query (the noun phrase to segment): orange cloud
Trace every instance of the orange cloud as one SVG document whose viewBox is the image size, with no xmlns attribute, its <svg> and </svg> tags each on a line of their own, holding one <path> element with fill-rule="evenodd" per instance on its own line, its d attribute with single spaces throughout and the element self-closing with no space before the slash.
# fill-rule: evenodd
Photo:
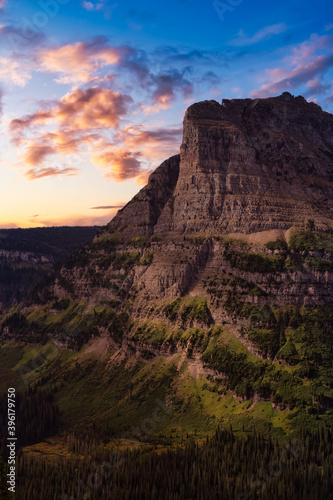
<svg viewBox="0 0 333 500">
<path fill-rule="evenodd" d="M 19 133 L 23 132 L 25 128 L 28 128 L 32 126 L 37 126 L 45 124 L 48 120 L 52 118 L 52 113 L 53 112 L 49 111 L 40 110 L 35 113 L 27 116 L 22 119 L 16 119 L 12 120 L 10 124 L 10 128 L 11 132 Z"/>
<path fill-rule="evenodd" d="M 105 89 L 95 86 L 84 90 L 77 88 L 60 99 L 54 107 L 47 110 L 40 110 L 21 119 L 11 120 L 10 128 L 13 133 L 19 133 L 34 125 L 37 126 L 44 125 L 50 122 L 57 122 L 60 126 L 65 127 L 71 131 L 95 129 L 101 129 L 109 127 L 118 128 L 120 117 L 127 114 L 128 107 L 132 102 L 132 98 L 128 96 L 113 91 L 109 89 Z"/>
<path fill-rule="evenodd" d="M 24 174 L 27 180 L 33 180 L 50 177 L 55 177 L 60 175 L 63 176 L 71 176 L 78 175 L 77 173 L 80 169 L 72 168 L 49 167 L 47 168 L 43 168 L 39 169 L 35 168 L 30 169 Z"/>
<path fill-rule="evenodd" d="M 148 182 L 148 181 L 150 174 L 155 170 L 153 169 L 145 169 L 147 170 L 142 170 L 136 178 L 136 184 L 143 186 L 145 186 Z"/>
<path fill-rule="evenodd" d="M 151 130 L 147 130 L 140 126 L 128 126 L 123 129 L 118 131 L 118 137 L 120 137 L 124 146 L 130 151 L 137 150 L 141 151 L 141 155 L 146 159 L 151 161 L 155 164 L 164 160 L 165 158 L 170 156 L 179 152 L 179 146 L 181 142 L 182 132 L 182 128 L 173 128 L 169 129 L 159 128 Z"/>
<path fill-rule="evenodd" d="M 59 83 L 90 83 L 94 81 L 102 82 L 106 79 L 116 78 L 120 75 L 114 74 L 103 75 L 101 70 L 107 66 L 113 66 L 121 72 L 128 72 L 135 81 L 136 87 L 138 85 L 148 93 L 151 104 L 142 105 L 142 109 L 146 114 L 155 113 L 161 110 L 169 109 L 174 102 L 178 94 L 182 94 L 186 100 L 193 92 L 193 84 L 184 76 L 187 70 L 170 69 L 160 72 L 154 72 L 150 69 L 155 66 L 150 61 L 146 52 L 126 45 L 114 47 L 107 44 L 107 38 L 99 37 L 90 42 L 79 42 L 73 45 L 69 44 L 62 46 L 41 49 L 36 56 L 39 70 L 61 75 L 55 80 Z M 86 2 L 90 5 L 94 5 L 90 2 Z"/>
<path fill-rule="evenodd" d="M 105 176 L 113 179 L 117 181 L 122 181 L 134 178 L 139 185 L 145 185 L 152 170 L 167 157 L 179 152 L 179 145 L 181 141 L 182 129 L 178 128 L 170 129 L 165 129 L 161 128 L 153 130 L 147 130 L 142 127 L 127 126 L 122 130 L 118 131 L 113 143 L 101 140 L 98 145 L 98 153 L 94 153 L 91 157 L 92 162 L 98 167 L 104 169 L 108 169 Z M 146 167 L 148 161 L 150 165 L 150 169 Z"/>
<path fill-rule="evenodd" d="M 108 169 L 105 176 L 113 179 L 117 181 L 122 181 L 133 178 L 136 179 L 137 184 L 142 185 L 146 184 L 149 176 L 153 169 L 167 157 L 179 152 L 179 146 L 181 139 L 182 129 L 178 128 L 170 129 L 165 129 L 161 128 L 154 130 L 147 130 L 142 127 L 127 126 L 122 130 L 118 131 L 113 143 L 101 140 L 98 145 L 99 153 L 94 153 L 91 157 L 92 162 L 98 167 L 104 169 Z M 143 163 L 147 164 L 147 160 L 152 167 L 146 168 Z"/>
<path fill-rule="evenodd" d="M 54 132 L 48 132 L 36 138 L 24 139 L 19 138 L 14 141 L 17 145 L 24 144 L 25 148 L 21 155 L 25 163 L 32 166 L 42 165 L 47 157 L 53 155 L 58 155 L 62 156 L 75 154 L 76 155 L 83 144 L 89 144 L 97 139 L 97 136 L 93 134 L 81 134 L 77 136 L 73 133 L 61 131 Z"/>
<path fill-rule="evenodd" d="M 171 154 L 178 152 L 182 132 L 181 128 L 148 130 L 140 126 L 128 126 L 121 130 L 120 122 L 133 102 L 131 97 L 109 89 L 95 86 L 84 90 L 76 88 L 57 101 L 44 102 L 44 108 L 33 113 L 11 121 L 10 128 L 15 145 L 23 147 L 22 156 L 25 163 L 32 167 L 25 175 L 30 180 L 57 175 L 68 175 L 69 170 L 52 167 L 38 170 L 34 167 L 42 165 L 49 157 L 54 155 L 81 154 L 83 144 L 90 148 L 92 162 L 99 168 L 107 169 L 105 176 L 120 182 L 135 177 L 140 185 L 146 182 L 151 169 Z M 173 84 L 174 78 L 159 78 L 155 99 L 159 102 L 168 105 L 174 97 Z M 36 134 L 36 130 L 47 127 L 55 129 Z M 112 138 L 107 140 L 105 136 L 106 130 L 110 135 L 110 129 L 114 129 Z M 176 75 L 175 79 L 182 85 L 182 78 Z M 27 136 L 32 131 L 34 136 Z"/>
<path fill-rule="evenodd" d="M 119 149 L 111 148 L 105 150 L 99 154 L 93 154 L 91 158 L 95 165 L 100 168 L 108 168 L 108 173 L 104 176 L 112 178 L 117 181 L 122 181 L 137 177 L 141 172 L 141 164 L 139 159 L 142 153 L 138 152 L 132 153 L 125 149 Z"/>
<path fill-rule="evenodd" d="M 29 165 L 37 165 L 43 163 L 43 162 L 46 157 L 55 153 L 55 151 L 52 147 L 45 145 L 37 145 L 33 143 L 32 144 L 27 146 L 26 151 L 24 157 L 26 161 Z"/>
<path fill-rule="evenodd" d="M 57 73 L 64 74 L 56 82 L 67 84 L 70 83 L 87 83 L 92 79 L 93 73 L 107 65 L 114 65 L 118 63 L 121 57 L 119 48 L 105 46 L 105 39 L 97 39 L 91 43 L 79 42 L 74 45 L 70 44 L 58 47 L 42 49 L 38 54 L 37 59 L 41 69 L 51 73 Z"/>
<path fill-rule="evenodd" d="M 123 115 L 127 114 L 128 106 L 133 102 L 130 97 L 110 90 L 97 87 L 93 87 L 85 90 L 75 89 L 47 109 L 40 110 L 22 118 L 12 120 L 10 127 L 14 144 L 18 145 L 23 144 L 25 148 L 23 155 L 25 162 L 32 166 L 41 165 L 49 155 L 62 155 L 76 153 L 83 144 L 93 143 L 98 146 L 100 138 L 99 133 L 107 129 L 119 127 L 119 122 Z M 57 129 L 52 132 L 46 132 L 37 137 L 25 139 L 24 135 L 32 128 L 37 129 L 44 126 L 54 124 Z"/>
</svg>

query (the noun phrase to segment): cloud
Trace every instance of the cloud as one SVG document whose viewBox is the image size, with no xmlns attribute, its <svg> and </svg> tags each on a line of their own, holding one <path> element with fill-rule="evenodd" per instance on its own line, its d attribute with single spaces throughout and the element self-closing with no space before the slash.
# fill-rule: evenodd
<svg viewBox="0 0 333 500">
<path fill-rule="evenodd" d="M 24 87 L 29 80 L 31 79 L 31 75 L 29 71 L 21 64 L 11 59 L 2 57 L 0 60 L 0 80 L 6 83 L 12 83 L 19 86 Z"/>
<path fill-rule="evenodd" d="M 98 10 L 100 10 L 103 6 L 103 4 L 101 3 L 97 3 L 95 4 L 89 1 L 83 1 L 82 4 L 83 8 L 89 11 Z"/>
<path fill-rule="evenodd" d="M 3 9 L 7 2 L 7 0 L 0 0 L 0 9 Z"/>
<path fill-rule="evenodd" d="M 0 25 L 0 39 L 2 48 L 8 48 L 15 53 L 16 57 L 20 57 L 24 52 L 29 51 L 31 47 L 40 46 L 45 43 L 47 39 L 44 33 L 40 31 L 33 31 L 33 26 L 29 27 L 28 36 L 25 32 L 22 26 L 18 27 L 8 24 L 6 25 Z"/>
<path fill-rule="evenodd" d="M 186 79 L 185 79 L 183 74 L 181 74 L 176 70 L 166 74 L 160 74 L 153 77 L 153 81 L 156 85 L 156 89 L 153 94 L 153 103 L 158 106 L 162 109 L 168 109 L 175 100 L 177 91 L 183 94 L 184 98 L 191 96 L 193 92 L 193 85 Z"/>
<path fill-rule="evenodd" d="M 22 133 L 24 130 L 33 126 L 37 126 L 45 124 L 49 120 L 53 117 L 52 111 L 39 110 L 36 112 L 19 119 L 15 119 L 11 121 L 10 126 L 10 131 L 13 133 Z"/>
<path fill-rule="evenodd" d="M 120 139 L 122 144 L 127 150 L 139 152 L 141 157 L 149 161 L 151 165 L 156 166 L 166 158 L 178 153 L 183 131 L 182 128 L 158 128 L 151 130 L 144 129 L 142 126 L 126 126 L 123 130 L 119 130 L 117 134 Z"/>
<path fill-rule="evenodd" d="M 120 120 L 128 113 L 132 100 L 129 96 L 95 86 L 84 90 L 76 88 L 58 101 L 43 102 L 43 108 L 33 113 L 11 121 L 10 126 L 14 144 L 22 148 L 22 156 L 24 163 L 32 167 L 25 175 L 31 180 L 58 175 L 68 175 L 74 171 L 52 167 L 36 169 L 52 156 L 65 156 L 69 154 L 82 155 L 82 146 L 86 147 L 92 161 L 99 168 L 106 169 L 105 176 L 120 182 L 134 178 L 140 183 L 145 183 L 152 167 L 174 153 L 178 152 L 182 133 L 182 128 L 159 128 L 148 130 L 141 126 L 126 126 L 120 129 Z M 169 79 L 159 79 L 156 102 L 160 104 L 161 97 L 166 95 L 164 103 L 167 104 L 169 99 L 174 99 L 173 84 L 176 79 L 176 87 L 183 84 L 182 75 L 172 74 Z M 82 158 L 87 158 L 86 153 Z"/>
<path fill-rule="evenodd" d="M 312 62 L 302 68 L 285 71 L 278 68 L 274 70 L 271 70 L 269 75 L 271 80 L 268 84 L 264 84 L 260 89 L 250 92 L 250 96 L 255 97 L 268 97 L 273 94 L 275 94 L 287 89 L 290 90 L 295 89 L 301 85 L 314 78 L 316 75 L 324 73 L 327 69 L 333 65 L 333 55 L 328 56 L 319 56 Z"/>
<path fill-rule="evenodd" d="M 326 85 L 321 82 L 318 78 L 312 78 L 314 79 L 310 80 L 306 83 L 306 87 L 310 88 L 309 93 L 314 93 L 318 95 L 323 95 L 330 90 L 331 86 L 327 84 Z M 305 96 L 307 96 L 307 93 L 305 93 Z"/>
<path fill-rule="evenodd" d="M 2 89 L 0 87 L 0 118 L 3 112 L 3 99 L 4 93 Z"/>
<path fill-rule="evenodd" d="M 261 29 L 255 33 L 252 37 L 248 37 L 244 31 L 240 30 L 238 34 L 235 38 L 231 40 L 229 44 L 235 46 L 245 46 L 254 44 L 268 39 L 275 35 L 279 34 L 285 31 L 287 27 L 285 23 L 279 23 L 273 25 L 267 26 Z"/>
<path fill-rule="evenodd" d="M 109 89 L 103 89 L 96 86 L 85 90 L 75 89 L 58 101 L 44 103 L 45 109 L 41 109 L 29 115 L 12 120 L 10 124 L 10 129 L 13 139 L 13 143 L 17 146 L 23 145 L 24 149 L 22 155 L 25 162 L 33 167 L 43 164 L 47 157 L 54 155 L 62 155 L 77 153 L 83 145 L 89 146 L 94 143 L 99 148 L 100 135 L 103 131 L 118 128 L 120 120 L 128 111 L 128 106 L 133 102 L 129 96 L 116 93 Z M 38 136 L 35 131 L 46 126 L 54 126 L 54 131 L 45 131 Z M 33 133 L 32 137 L 24 138 L 29 131 Z"/>
<path fill-rule="evenodd" d="M 97 37 L 91 43 L 83 42 L 79 42 L 73 45 L 69 44 L 63 46 L 44 48 L 37 53 L 37 60 L 41 69 L 50 73 L 58 73 L 63 75 L 55 81 L 59 83 L 87 83 L 92 79 L 93 73 L 102 68 L 109 65 L 115 65 L 119 60 L 122 52 L 121 48 L 114 48 L 107 45 L 105 37 Z"/>
<path fill-rule="evenodd" d="M 265 71 L 266 81 L 260 88 L 252 91 L 249 95 L 252 97 L 267 97 L 285 90 L 291 91 L 301 86 L 312 87 L 316 87 L 320 94 L 324 90 L 324 86 L 317 85 L 319 81 L 318 76 L 322 77 L 327 70 L 333 66 L 333 52 L 328 49 L 332 46 L 333 36 L 326 36 L 320 37 L 313 35 L 310 40 L 303 43 L 293 49 L 292 54 L 285 58 L 285 62 L 286 68 L 278 68 L 270 69 Z M 323 50 L 326 50 L 326 55 L 322 54 Z"/>
<path fill-rule="evenodd" d="M 179 128 L 169 129 L 158 128 L 154 130 L 147 130 L 140 126 L 126 126 L 123 130 L 119 130 L 116 135 L 113 143 L 102 141 L 99 145 L 99 152 L 92 154 L 91 160 L 98 168 L 107 169 L 105 177 L 111 178 L 119 182 L 130 179 L 135 178 L 137 184 L 143 185 L 147 183 L 148 178 L 153 169 L 167 157 L 179 152 L 179 145 L 181 141 L 182 129 Z"/>
<path fill-rule="evenodd" d="M 160 125 L 148 131 L 144 126 L 124 126 L 124 118 L 128 117 L 130 109 L 134 114 L 141 109 L 146 115 L 170 108 L 179 96 L 188 99 L 193 95 L 193 72 L 189 66 L 181 69 L 170 68 L 157 62 L 155 56 L 148 55 L 145 51 L 129 46 L 110 47 L 106 38 L 100 37 L 91 41 L 41 49 L 36 56 L 42 70 L 56 74 L 58 82 L 73 82 L 79 80 L 90 83 L 91 79 L 98 79 L 98 84 L 84 88 L 75 87 L 60 99 L 40 103 L 39 108 L 35 112 L 13 119 L 10 124 L 13 143 L 19 148 L 24 162 L 34 168 L 42 165 L 53 156 L 72 154 L 80 155 L 85 160 L 88 156 L 97 167 L 105 169 L 105 176 L 120 182 L 129 179 L 136 178 L 137 182 L 144 183 L 151 170 L 167 157 L 178 152 L 182 131 L 179 127 L 164 129 Z M 207 82 L 217 85 L 217 77 L 212 71 L 206 71 L 203 76 L 197 73 L 197 83 Z M 107 66 L 114 66 L 115 72 L 103 74 L 101 70 Z M 133 91 L 141 103 L 135 104 L 129 94 Z M 31 178 L 39 178 L 39 172 L 32 171 Z M 200 52 L 193 52 L 193 58 L 200 59 Z M 114 90 L 118 88 L 126 88 L 126 93 Z"/>
<path fill-rule="evenodd" d="M 113 10 L 117 7 L 117 4 L 109 5 L 108 4 L 108 0 L 91 0 L 93 1 L 88 0 L 88 1 L 84 0 L 82 3 L 82 7 L 86 10 L 90 12 L 97 11 L 95 12 L 102 11 L 103 11 L 106 19 L 110 19 L 112 11 Z"/>
<path fill-rule="evenodd" d="M 109 89 L 103 89 L 96 86 L 86 90 L 76 89 L 62 98 L 55 110 L 55 115 L 58 121 L 71 129 L 80 129 L 82 130 L 107 128 L 109 127 L 118 128 L 120 117 L 127 114 L 129 105 L 132 103 L 132 98 L 113 91 Z"/>
<path fill-rule="evenodd" d="M 109 46 L 105 37 L 99 37 L 90 42 L 79 42 L 73 45 L 69 44 L 58 47 L 44 48 L 36 55 L 40 70 L 59 75 L 55 81 L 59 83 L 86 83 L 96 81 L 100 82 L 106 79 L 111 80 L 113 84 L 117 73 L 102 74 L 103 68 L 111 66 L 126 78 L 126 71 L 131 75 L 131 80 L 135 79 L 135 86 L 137 90 L 144 90 L 152 100 L 151 105 L 146 105 L 145 109 L 147 113 L 169 108 L 175 100 L 178 93 L 186 98 L 193 94 L 193 85 L 185 75 L 189 73 L 189 68 L 159 70 L 158 65 L 149 58 L 146 52 L 126 45 L 115 47 Z M 211 78 L 212 74 L 208 74 L 206 79 Z M 152 67 L 157 69 L 152 71 Z"/>
<path fill-rule="evenodd" d="M 152 104 L 147 105 L 143 103 L 142 108 L 145 114 L 155 113 L 164 110 L 169 109 L 175 101 L 178 92 L 182 94 L 185 99 L 189 97 L 193 94 L 193 86 L 191 82 L 185 78 L 183 74 L 180 73 L 176 70 L 173 71 L 156 75 L 151 75 L 152 99 Z"/>
<path fill-rule="evenodd" d="M 120 182 L 137 177 L 141 172 L 141 164 L 140 160 L 141 154 L 140 152 L 131 152 L 123 148 L 115 149 L 117 148 L 109 148 L 99 154 L 92 154 L 92 160 L 95 165 L 100 168 L 108 168 L 108 170 L 104 177 L 115 179 L 115 181 Z"/>
<path fill-rule="evenodd" d="M 44 162 L 45 158 L 50 155 L 55 154 L 55 150 L 51 147 L 46 145 L 42 145 L 31 143 L 26 149 L 26 151 L 24 157 L 27 164 L 32 166 L 37 165 L 38 165 Z"/>
<path fill-rule="evenodd" d="M 124 202 L 123 204 L 117 205 L 105 206 L 101 206 L 91 207 L 90 210 L 105 210 L 114 209 L 118 209 L 122 208 L 125 204 Z"/>
<path fill-rule="evenodd" d="M 154 169 L 145 169 L 147 170 L 142 170 L 136 178 L 136 182 L 138 185 L 145 186 L 148 182 L 149 177 L 151 173 L 152 173 Z"/>
<path fill-rule="evenodd" d="M 70 176 L 79 175 L 77 173 L 79 169 L 67 167 L 63 168 L 57 167 L 48 167 L 39 169 L 35 168 L 29 169 L 24 175 L 27 180 L 34 180 L 44 178 L 62 176 L 66 176 L 66 177 Z"/>
<path fill-rule="evenodd" d="M 63 131 L 58 131 L 54 132 L 46 132 L 36 137 L 25 139 L 26 138 L 15 137 L 13 141 L 16 146 L 23 145 L 24 149 L 21 154 L 25 164 L 36 166 L 43 164 L 47 157 L 57 155 L 62 157 L 67 156 L 70 163 L 74 160 L 82 159 L 78 152 L 81 146 L 90 144 L 98 137 L 94 134 L 88 134 L 80 133 L 77 135 L 74 133 Z"/>
<path fill-rule="evenodd" d="M 33 126 L 45 125 L 51 122 L 58 123 L 61 127 L 65 127 L 67 131 L 71 131 L 97 129 L 101 129 L 110 127 L 117 128 L 121 117 L 127 114 L 129 105 L 132 103 L 131 97 L 113 91 L 109 89 L 104 89 L 97 86 L 84 90 L 76 88 L 58 101 L 51 108 L 50 103 L 46 103 L 46 110 L 39 110 L 20 119 L 13 119 L 9 127 L 13 133 L 20 133 Z"/>
</svg>

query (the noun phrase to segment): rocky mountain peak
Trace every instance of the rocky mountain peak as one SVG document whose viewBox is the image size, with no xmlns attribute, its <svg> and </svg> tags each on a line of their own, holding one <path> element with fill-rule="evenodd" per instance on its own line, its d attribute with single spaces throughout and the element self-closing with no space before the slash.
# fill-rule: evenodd
<svg viewBox="0 0 333 500">
<path fill-rule="evenodd" d="M 332 227 L 333 203 L 333 117 L 314 103 L 309 103 L 301 96 L 295 97 L 285 91 L 280 96 L 263 99 L 223 99 L 221 104 L 213 100 L 196 103 L 188 108 L 184 118 L 183 139 L 179 155 L 166 160 L 151 176 L 148 185 L 121 210 L 112 222 L 112 227 L 118 227 L 132 235 L 150 235 L 167 231 L 217 233 L 238 231 L 246 233 L 272 229 L 287 229 L 292 226 L 302 224 L 306 218 L 314 219 L 318 227 Z"/>
</svg>

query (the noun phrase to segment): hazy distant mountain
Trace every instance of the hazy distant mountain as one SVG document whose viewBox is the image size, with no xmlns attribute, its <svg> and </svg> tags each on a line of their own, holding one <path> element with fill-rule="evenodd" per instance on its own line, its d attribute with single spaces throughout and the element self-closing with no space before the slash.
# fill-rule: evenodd
<svg viewBox="0 0 333 500">
<path fill-rule="evenodd" d="M 0 306 L 16 303 L 27 298 L 38 281 L 47 275 L 53 264 L 92 240 L 99 227 L 56 227 L 44 228 L 17 229 L 0 229 Z"/>
</svg>

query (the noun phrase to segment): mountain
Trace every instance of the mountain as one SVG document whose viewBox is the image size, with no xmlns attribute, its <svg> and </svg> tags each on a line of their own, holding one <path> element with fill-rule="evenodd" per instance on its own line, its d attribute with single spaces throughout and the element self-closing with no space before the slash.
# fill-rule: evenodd
<svg viewBox="0 0 333 500">
<path fill-rule="evenodd" d="M 125 207 L 118 214 L 112 222 L 113 227 L 134 235 L 150 235 L 168 231 L 183 233 L 200 232 L 207 234 L 238 231 L 244 233 L 276 229 L 287 229 L 296 224 L 302 224 L 307 217 L 313 219 L 319 228 L 332 228 L 333 206 L 333 136 L 333 117 L 314 103 L 309 103 L 301 96 L 295 98 L 286 92 L 279 97 L 264 99 L 245 99 L 223 100 L 221 105 L 215 101 L 205 101 L 190 106 L 185 114 L 183 140 L 179 155 L 164 162 L 152 175 L 147 186 Z"/>
<path fill-rule="evenodd" d="M 184 120 L 184 135 L 180 154 L 167 160 L 150 176 L 148 184 L 134 197 L 96 237 L 93 244 L 83 250 L 77 262 L 72 258 L 69 267 L 63 268 L 55 290 L 56 295 L 63 296 L 74 286 L 73 297 L 92 302 L 103 300 L 125 300 L 131 295 L 131 312 L 150 306 L 150 301 L 165 298 L 176 298 L 186 294 L 207 297 L 214 321 L 219 322 L 230 317 L 223 304 L 230 290 L 226 284 L 221 285 L 221 275 L 228 274 L 248 282 L 244 289 L 254 294 L 247 294 L 246 302 L 263 304 L 275 301 L 281 304 L 306 305 L 325 304 L 332 296 L 331 234 L 333 229 L 333 135 L 333 117 L 314 103 L 307 103 L 304 98 L 284 93 L 278 97 L 265 99 L 223 100 L 222 105 L 212 100 L 192 105 L 187 111 Z M 310 253 L 305 260 L 301 254 L 307 237 Z M 206 284 L 213 280 L 220 282 L 212 287 Z M 308 234 L 302 233 L 308 223 Z M 214 297 L 213 287 L 219 298 Z"/>
<path fill-rule="evenodd" d="M 21 471 L 34 470 L 37 478 L 44 476 L 40 458 L 51 463 L 55 455 L 60 459 L 51 474 L 64 478 L 69 491 L 74 492 L 74 484 L 62 468 L 79 471 L 83 478 L 104 464 L 106 453 L 113 449 L 112 460 L 129 460 L 130 466 L 115 467 L 113 484 L 132 484 L 134 498 L 139 498 L 138 479 L 130 480 L 133 470 L 147 474 L 156 463 L 171 476 L 173 462 L 191 470 L 203 466 L 206 450 L 212 457 L 229 445 L 228 462 L 234 465 L 226 476 L 223 468 L 218 495 L 212 478 L 210 498 L 279 498 L 291 498 L 280 476 L 267 479 L 267 496 L 258 496 L 256 489 L 246 485 L 255 472 L 258 455 L 269 460 L 284 454 L 282 440 L 300 438 L 313 453 L 301 466 L 305 479 L 296 484 L 292 498 L 314 498 L 313 490 L 323 499 L 331 487 L 332 452 L 328 438 L 333 420 L 333 174 L 333 117 L 314 104 L 286 93 L 273 98 L 197 102 L 187 110 L 184 120 L 184 136 L 179 155 L 171 157 L 152 173 L 146 186 L 87 244 L 56 264 L 47 284 L 39 287 L 33 301 L 12 306 L 1 317 L 2 343 L 0 358 L 3 368 L 0 390 L 5 392 L 8 379 L 22 392 L 22 431 L 24 445 Z M 94 489 L 94 497 L 112 498 L 106 476 L 102 478 L 103 487 Z M 40 421 L 38 435 L 26 429 L 24 421 Z M 255 449 L 248 462 L 242 458 L 253 445 Z M 282 465 L 293 478 L 291 461 Z M 221 426 L 228 429 L 205 442 Z M 164 452 L 170 445 L 177 447 L 168 456 Z M 5 422 L 6 399 L 0 407 Z M 180 498 L 192 498 L 187 489 Z M 191 441 L 201 439 L 202 449 Z M 50 485 L 48 497 L 56 494 Z M 30 485 L 22 479 L 26 491 Z M 161 492 L 154 497 L 166 498 Z"/>
<path fill-rule="evenodd" d="M 32 293 L 34 287 L 46 277 L 52 266 L 54 264 L 93 239 L 99 227 L 40 227 L 25 229 L 0 229 L 0 310 L 8 305 L 19 302 Z"/>
</svg>

